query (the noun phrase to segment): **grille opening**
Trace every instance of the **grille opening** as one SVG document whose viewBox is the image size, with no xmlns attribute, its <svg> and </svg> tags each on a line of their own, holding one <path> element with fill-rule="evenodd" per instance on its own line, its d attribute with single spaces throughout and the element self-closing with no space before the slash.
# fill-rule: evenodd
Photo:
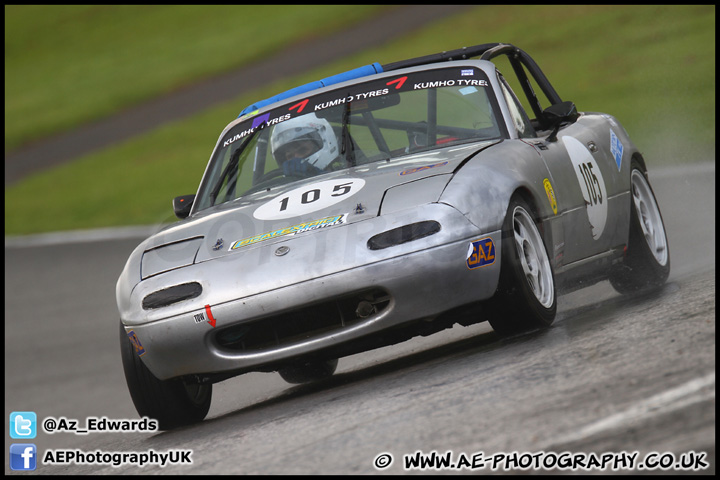
<svg viewBox="0 0 720 480">
<path fill-rule="evenodd" d="M 260 319 L 226 328 L 217 333 L 215 339 L 220 347 L 236 351 L 250 352 L 294 344 L 335 331 L 362 321 L 385 310 L 390 303 L 391 298 L 387 292 L 378 288 L 308 306 L 298 310 Z"/>
</svg>

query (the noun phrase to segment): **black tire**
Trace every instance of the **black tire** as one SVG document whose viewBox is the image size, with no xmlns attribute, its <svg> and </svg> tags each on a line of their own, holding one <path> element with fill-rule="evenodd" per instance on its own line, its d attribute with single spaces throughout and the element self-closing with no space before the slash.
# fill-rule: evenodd
<svg viewBox="0 0 720 480">
<path fill-rule="evenodd" d="M 336 370 L 338 363 L 337 359 L 323 361 L 313 360 L 281 368 L 278 372 L 285 381 L 292 384 L 300 384 L 312 382 L 324 379 L 333 375 Z"/>
<path fill-rule="evenodd" d="M 637 163 L 633 162 L 631 170 L 631 210 L 629 236 L 624 261 L 612 271 L 609 279 L 612 286 L 621 294 L 628 294 L 656 289 L 663 285 L 669 276 L 670 268 L 670 259 L 669 246 L 663 220 L 653 191 L 644 172 Z"/>
<path fill-rule="evenodd" d="M 501 271 L 497 291 L 488 306 L 489 314 L 489 322 L 495 331 L 502 335 L 510 335 L 536 329 L 549 327 L 555 319 L 557 304 L 557 297 L 554 274 L 536 215 L 528 202 L 517 194 L 511 199 L 502 229 Z"/>
<path fill-rule="evenodd" d="M 182 378 L 175 378 L 167 380 L 160 380 L 152 374 L 137 354 L 121 323 L 120 328 L 120 342 L 122 362 L 129 391 L 138 414 L 142 417 L 147 417 L 158 420 L 160 430 L 168 430 L 202 421 L 208 413 L 212 395 L 212 384 L 203 385 L 186 383 Z"/>
</svg>

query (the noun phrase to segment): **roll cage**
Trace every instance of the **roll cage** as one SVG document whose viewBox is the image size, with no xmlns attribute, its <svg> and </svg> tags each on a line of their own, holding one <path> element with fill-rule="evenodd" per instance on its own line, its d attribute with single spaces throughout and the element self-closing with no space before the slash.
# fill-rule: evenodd
<svg viewBox="0 0 720 480">
<path fill-rule="evenodd" d="M 541 129 L 549 129 L 555 126 L 556 115 L 551 112 L 559 110 L 557 106 L 549 112 L 542 109 L 540 102 L 531 84 L 525 69 L 529 72 L 533 79 L 545 95 L 551 106 L 560 105 L 564 103 L 536 62 L 525 52 L 514 45 L 502 43 L 488 43 L 429 55 L 382 65 L 383 71 L 390 71 L 404 68 L 457 60 L 463 60 L 478 57 L 482 60 L 489 60 L 502 55 L 506 55 L 516 75 L 530 106 L 538 121 Z"/>
<path fill-rule="evenodd" d="M 378 63 L 371 64 L 295 88 L 247 107 L 239 113 L 239 117 L 268 105 L 293 96 L 326 86 L 357 78 L 400 69 L 457 60 L 465 60 L 478 57 L 482 60 L 489 60 L 502 55 L 507 56 L 530 106 L 537 120 L 539 129 L 544 130 L 556 127 L 559 121 L 566 120 L 573 121 L 576 115 L 572 103 L 563 101 L 535 61 L 525 52 L 514 45 L 503 43 L 488 43 L 414 58 L 382 65 Z M 543 109 L 530 81 L 526 70 L 545 95 L 550 105 L 547 109 Z"/>
</svg>

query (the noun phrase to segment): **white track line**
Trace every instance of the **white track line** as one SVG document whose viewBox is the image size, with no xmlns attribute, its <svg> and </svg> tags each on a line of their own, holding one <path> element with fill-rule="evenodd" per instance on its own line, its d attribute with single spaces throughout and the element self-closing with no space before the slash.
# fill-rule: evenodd
<svg viewBox="0 0 720 480">
<path fill-rule="evenodd" d="M 18 248 L 44 246 L 114 240 L 136 238 L 140 240 L 160 231 L 161 226 L 132 226 L 128 227 L 106 228 L 88 230 L 82 230 L 20 236 L 5 237 L 5 248 Z"/>
<path fill-rule="evenodd" d="M 648 168 L 648 171 L 651 182 L 653 178 L 669 178 L 691 174 L 709 174 L 715 172 L 715 162 L 706 162 L 694 164 L 682 165 L 666 166 L 653 168 L 651 164 Z"/>
<path fill-rule="evenodd" d="M 679 386 L 652 396 L 633 405 L 625 410 L 596 421 L 582 428 L 576 432 L 551 442 L 558 445 L 580 441 L 593 435 L 620 427 L 627 427 L 630 422 L 635 422 L 685 407 L 692 404 L 715 398 L 715 389 L 711 388 L 707 391 L 701 391 L 715 385 L 715 371 L 705 376 L 692 380 Z"/>
<path fill-rule="evenodd" d="M 113 228 L 103 228 L 92 230 L 83 230 L 64 232 L 55 232 L 34 235 L 5 237 L 5 248 L 17 248 L 100 241 L 135 238 L 142 240 L 162 229 L 160 225 L 154 226 L 136 226 Z M 706 162 L 687 165 L 669 166 L 654 168 L 650 167 L 650 178 L 671 178 L 679 175 L 715 173 L 715 162 Z"/>
</svg>

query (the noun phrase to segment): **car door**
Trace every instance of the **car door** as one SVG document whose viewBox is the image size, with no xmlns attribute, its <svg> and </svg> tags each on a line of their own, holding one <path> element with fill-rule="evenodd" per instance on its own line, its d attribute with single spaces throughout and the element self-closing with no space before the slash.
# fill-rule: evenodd
<svg viewBox="0 0 720 480">
<path fill-rule="evenodd" d="M 629 196 L 627 181 L 629 162 L 623 159 L 624 147 L 620 135 L 616 134 L 617 125 L 606 115 L 595 113 L 583 113 L 574 123 L 563 126 L 554 137 L 548 132 L 539 132 L 534 129 L 525 111 L 507 82 L 499 75 L 500 82 L 518 137 L 535 148 L 549 170 L 549 177 L 543 180 L 547 195 L 555 199 L 557 207 L 555 215 L 560 217 L 559 222 L 553 222 L 553 251 L 549 252 L 555 261 L 556 267 L 567 265 L 619 248 L 626 242 L 627 234 Z"/>
<path fill-rule="evenodd" d="M 537 140 L 547 148 L 542 154 L 556 182 L 555 192 L 558 197 L 564 194 L 570 196 L 564 224 L 565 234 L 564 265 L 618 248 L 624 241 L 626 230 L 623 222 L 617 220 L 626 215 L 628 199 L 621 177 L 621 163 L 622 153 L 611 147 L 612 135 L 605 118 L 598 114 L 584 114 L 575 122 L 559 130 L 556 141 L 550 143 L 545 137 Z"/>
<path fill-rule="evenodd" d="M 534 129 L 527 114 L 509 85 L 498 71 L 499 82 L 515 129 L 515 134 L 524 142 L 535 148 L 540 161 L 544 162 L 548 172 L 548 177 L 537 181 L 541 181 L 548 196 L 556 201 L 553 209 L 554 217 L 548 220 L 553 232 L 553 246 L 548 245 L 549 254 L 553 258 L 556 268 L 586 257 L 595 253 L 594 247 L 598 246 L 592 240 L 593 231 L 589 219 L 585 194 L 577 179 L 576 170 L 565 143 L 570 143 L 573 149 L 577 147 L 572 140 L 565 140 L 548 141 L 549 132 L 542 136 Z M 599 202 L 604 199 L 600 190 L 600 197 L 596 190 L 595 201 Z M 561 130 L 564 135 L 569 126 Z M 588 194 L 590 201 L 594 198 Z"/>
</svg>

